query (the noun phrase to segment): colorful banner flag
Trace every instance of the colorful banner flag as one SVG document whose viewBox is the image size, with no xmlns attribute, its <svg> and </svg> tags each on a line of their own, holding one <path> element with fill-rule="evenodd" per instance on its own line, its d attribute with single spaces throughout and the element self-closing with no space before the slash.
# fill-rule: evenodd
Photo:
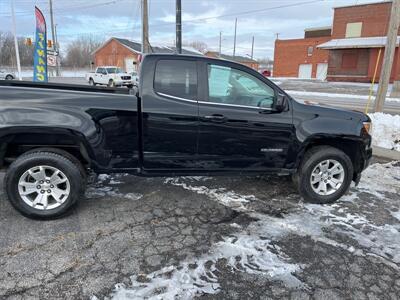
<svg viewBox="0 0 400 300">
<path fill-rule="evenodd" d="M 33 80 L 39 82 L 48 82 L 47 69 L 47 43 L 46 26 L 46 22 L 44 17 L 42 13 L 39 8 L 35 6 L 36 26 L 36 36 L 34 58 L 34 71 Z"/>
</svg>

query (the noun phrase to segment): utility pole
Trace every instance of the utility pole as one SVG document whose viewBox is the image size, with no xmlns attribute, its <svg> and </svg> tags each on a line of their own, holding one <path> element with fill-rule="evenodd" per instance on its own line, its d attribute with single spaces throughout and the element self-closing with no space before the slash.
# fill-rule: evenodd
<svg viewBox="0 0 400 300">
<path fill-rule="evenodd" d="M 252 42 L 251 55 L 251 59 L 253 59 L 254 53 L 254 35 L 252 38 Z"/>
<path fill-rule="evenodd" d="M 49 0 L 49 4 L 50 16 L 51 23 L 52 41 L 52 49 L 56 58 L 56 76 L 60 76 L 60 71 L 58 62 L 58 58 L 57 51 L 58 51 L 56 43 L 55 31 L 54 18 L 53 9 L 53 5 L 52 0 Z"/>
<path fill-rule="evenodd" d="M 142 55 L 146 54 L 144 53 L 149 53 L 149 42 L 148 23 L 148 1 L 146 0 L 142 0 L 142 45 Z"/>
<path fill-rule="evenodd" d="M 182 17 L 181 4 L 181 0 L 176 0 L 176 50 L 178 54 L 181 54 L 182 52 Z"/>
<path fill-rule="evenodd" d="M 382 112 L 387 92 L 391 74 L 395 51 L 396 46 L 397 42 L 397 35 L 400 23 L 400 0 L 393 0 L 391 10 L 390 21 L 387 34 L 387 39 L 385 49 L 384 56 L 379 83 L 379 85 L 375 102 L 375 112 Z"/>
<path fill-rule="evenodd" d="M 16 61 L 18 73 L 18 79 L 21 80 L 22 80 L 21 71 L 20 59 L 18 42 L 16 32 L 16 26 L 15 13 L 14 4 L 14 0 L 11 0 L 11 6 L 12 20 L 13 30 L 15 49 L 16 57 Z"/>
<path fill-rule="evenodd" d="M 222 31 L 220 31 L 219 38 L 219 57 L 221 57 L 222 47 Z"/>
<path fill-rule="evenodd" d="M 237 27 L 237 18 L 235 19 L 235 23 L 234 38 L 234 42 L 233 53 L 233 57 L 235 57 L 236 53 L 236 43 Z"/>
</svg>

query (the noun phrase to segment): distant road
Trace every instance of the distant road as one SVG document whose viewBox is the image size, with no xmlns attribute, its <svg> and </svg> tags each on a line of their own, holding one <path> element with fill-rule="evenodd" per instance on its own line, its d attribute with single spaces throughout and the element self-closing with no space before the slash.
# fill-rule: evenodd
<svg viewBox="0 0 400 300">
<path fill-rule="evenodd" d="M 364 112 L 367 104 L 367 100 L 361 99 L 355 99 L 350 97 L 348 98 L 340 98 L 336 99 L 333 97 L 328 97 L 308 95 L 294 95 L 293 98 L 301 100 L 307 100 L 320 103 L 342 108 Z M 400 114 L 400 102 L 389 102 L 389 101 L 385 103 L 384 112 L 391 114 Z M 369 111 L 372 112 L 374 106 L 373 100 L 369 107 Z"/>
</svg>

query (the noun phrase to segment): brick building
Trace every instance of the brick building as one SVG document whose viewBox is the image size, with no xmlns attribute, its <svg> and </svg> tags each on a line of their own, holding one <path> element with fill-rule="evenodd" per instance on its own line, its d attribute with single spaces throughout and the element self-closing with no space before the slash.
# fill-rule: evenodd
<svg viewBox="0 0 400 300">
<path fill-rule="evenodd" d="M 331 39 L 331 27 L 326 27 L 324 28 L 313 28 L 305 30 L 304 38 L 300 39 L 281 40 L 277 39 L 275 42 L 274 63 L 274 77 L 297 77 L 306 79 L 311 78 L 318 78 L 322 80 L 326 78 L 327 73 L 329 52 L 328 51 L 317 48 L 317 46 Z"/>
<path fill-rule="evenodd" d="M 223 54 L 219 55 L 219 53 L 215 51 L 207 51 L 204 55 L 209 57 L 216 58 L 224 59 L 234 61 L 242 64 L 252 68 L 258 71 L 259 67 L 259 62 L 255 60 L 248 57 L 237 55 L 234 57 L 230 55 L 227 55 Z"/>
<path fill-rule="evenodd" d="M 310 78 L 316 78 L 318 74 L 316 65 L 323 62 L 327 59 L 328 64 L 327 73 L 327 80 L 334 81 L 371 82 L 373 77 L 375 67 L 378 62 L 378 67 L 377 80 L 379 80 L 380 70 L 382 64 L 387 31 L 392 1 L 354 5 L 334 8 L 334 15 L 331 35 L 329 39 L 314 44 L 318 52 L 318 56 L 303 63 L 297 58 L 291 58 L 295 54 L 300 55 L 304 60 L 306 57 L 304 45 L 312 44 L 309 36 L 299 40 L 287 40 L 285 41 L 277 40 L 275 46 L 275 57 L 274 76 L 282 76 L 303 77 L 310 74 L 309 69 L 312 69 Z M 399 49 L 397 46 L 391 76 L 391 81 L 399 79 L 400 70 L 399 55 Z M 379 63 L 377 59 L 379 51 L 381 53 Z M 291 53 L 291 55 L 285 55 L 285 51 Z M 308 66 L 301 66 L 301 64 L 307 64 Z M 307 68 L 306 73 L 302 70 Z"/>
<path fill-rule="evenodd" d="M 127 72 L 131 72 L 136 70 L 139 62 L 139 58 L 141 54 L 141 43 L 136 42 L 125 39 L 112 37 L 108 40 L 101 46 L 93 52 L 94 58 L 94 62 L 95 66 L 107 65 L 112 66 L 117 66 L 123 69 Z M 176 53 L 176 47 L 169 47 L 151 46 L 152 53 Z M 193 49 L 187 49 L 183 48 L 182 51 L 183 54 L 198 55 L 202 55 L 201 53 Z"/>
</svg>

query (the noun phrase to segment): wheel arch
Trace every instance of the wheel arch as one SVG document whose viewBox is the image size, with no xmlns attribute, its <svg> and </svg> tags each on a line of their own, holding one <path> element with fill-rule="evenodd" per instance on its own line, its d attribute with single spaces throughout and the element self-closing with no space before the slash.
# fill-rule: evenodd
<svg viewBox="0 0 400 300">
<path fill-rule="evenodd" d="M 298 169 L 303 159 L 306 152 L 315 147 L 320 146 L 329 146 L 337 149 L 342 151 L 349 157 L 352 162 L 354 171 L 353 180 L 355 180 L 357 176 L 362 170 L 362 160 L 361 150 L 364 145 L 362 140 L 355 138 L 351 137 L 331 136 L 330 137 L 324 136 L 315 136 L 304 143 L 297 155 L 296 162 L 296 169 Z"/>
<path fill-rule="evenodd" d="M 94 153 L 86 139 L 82 134 L 74 130 L 62 128 L 51 128 L 51 130 L 47 127 L 43 129 L 31 129 L 27 132 L 26 128 L 15 129 L 12 133 L 5 135 L 0 138 L 0 166 L 6 166 L 16 159 L 19 156 L 27 152 L 37 149 L 57 149 L 65 151 L 76 158 L 84 166 L 91 167 L 94 158 Z"/>
</svg>

